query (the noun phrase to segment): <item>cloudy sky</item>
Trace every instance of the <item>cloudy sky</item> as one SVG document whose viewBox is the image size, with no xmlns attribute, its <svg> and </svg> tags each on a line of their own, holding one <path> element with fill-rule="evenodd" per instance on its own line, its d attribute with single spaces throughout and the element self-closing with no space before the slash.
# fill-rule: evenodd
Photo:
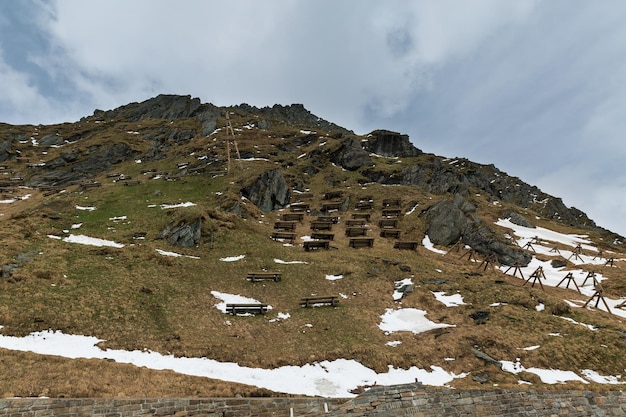
<svg viewBox="0 0 626 417">
<path fill-rule="evenodd" d="M 423 151 L 450 157 L 466 157 L 479 163 L 494 163 L 498 168 L 563 199 L 566 204 L 581 209 L 602 226 L 626 236 L 626 144 L 622 137 L 626 132 L 626 7 L 624 0 L 584 0 L 314 0 L 184 0 L 25 0 L 0 1 L 0 122 L 33 124 L 75 121 L 99 108 L 105 110 L 165 93 L 191 95 L 220 106 L 246 103 L 257 106 L 301 103 L 314 114 L 361 134 L 381 127 L 409 134 L 413 143 Z"/>
</svg>

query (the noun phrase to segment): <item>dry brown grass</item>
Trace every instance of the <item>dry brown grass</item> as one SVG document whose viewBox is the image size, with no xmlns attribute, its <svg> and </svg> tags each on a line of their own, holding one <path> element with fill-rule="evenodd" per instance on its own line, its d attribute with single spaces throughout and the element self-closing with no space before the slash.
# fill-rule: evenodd
<svg viewBox="0 0 626 417">
<path fill-rule="evenodd" d="M 122 164 L 111 169 L 141 179 L 143 184 L 128 188 L 101 175 L 101 187 L 85 191 L 70 186 L 65 193 L 45 197 L 36 191 L 30 199 L 8 206 L 0 219 L 3 235 L 0 261 L 10 264 L 18 253 L 32 253 L 32 260 L 23 263 L 10 279 L 0 281 L 0 323 L 3 334 L 21 335 L 48 328 L 103 338 L 102 348 L 141 349 L 270 368 L 341 358 L 354 359 L 382 373 L 391 365 L 402 368 L 440 366 L 452 372 L 488 373 L 490 385 L 516 386 L 520 377 L 543 387 L 534 375 L 511 375 L 481 361 L 470 352 L 476 346 L 497 359 L 512 360 L 520 356 L 525 366 L 570 369 L 592 368 L 607 374 L 622 374 L 624 359 L 624 324 L 603 312 L 570 309 L 562 300 L 577 297 L 571 290 L 547 288 L 545 292 L 522 285 L 522 281 L 490 269 L 482 271 L 455 252 L 442 257 L 421 247 L 416 251 L 393 250 L 393 240 L 380 238 L 377 223 L 382 198 L 400 197 L 405 211 L 418 205 L 413 213 L 400 219 L 401 239 L 422 241 L 425 228 L 420 212 L 446 196 L 434 196 L 409 186 L 385 187 L 379 184 L 364 184 L 359 172 L 348 172 L 323 161 L 318 175 L 303 174 L 304 167 L 313 163 L 307 158 L 323 141 L 330 150 L 341 142 L 331 136 L 320 138 L 298 148 L 293 142 L 304 134 L 293 128 L 277 125 L 269 132 L 242 130 L 237 138 L 240 151 L 271 157 L 272 161 L 232 161 L 231 174 L 222 177 L 211 173 L 174 177 L 171 181 L 147 179 L 140 171 L 147 168 L 177 173 L 177 163 L 193 160 L 191 152 L 217 154 L 225 160 L 223 141 L 197 137 L 177 148 L 161 160 Z M 1 396 L 195 396 L 268 395 L 265 390 L 98 360 L 73 360 L 0 350 L 0 373 L 11 376 L 0 383 Z M 238 194 L 261 173 L 280 166 L 288 179 L 314 191 L 311 207 L 319 208 L 325 191 L 343 190 L 352 207 L 360 196 L 373 195 L 377 205 L 372 214 L 369 236 L 375 237 L 374 248 L 350 249 L 343 224 L 334 226 L 335 239 L 329 251 L 304 252 L 299 239 L 293 248 L 268 239 L 280 212 L 263 213 Z M 427 319 L 456 326 L 418 334 L 406 333 L 385 334 L 377 327 L 384 310 L 400 306 L 392 301 L 393 281 L 413 276 L 416 289 L 400 305 L 428 311 Z M 139 151 L 149 142 L 125 132 L 168 127 L 167 123 L 144 121 L 108 129 L 115 124 L 62 125 L 56 129 L 63 135 L 96 131 L 84 143 L 95 146 L 100 140 L 125 141 Z M 229 318 L 216 309 L 212 290 L 249 296 L 274 306 L 267 316 Z M 170 222 L 190 221 L 199 217 L 204 218 L 203 235 L 213 237 L 192 248 L 173 247 L 156 236 Z M 62 242 L 47 235 L 64 235 L 77 222 L 84 225 L 75 232 L 125 243 L 125 248 L 99 248 Z M 301 309 L 299 298 L 311 294 L 345 294 L 338 308 Z M 603 285 L 610 296 L 624 295 L 623 261 L 600 271 L 610 279 Z M 472 199 L 484 221 L 494 222 L 505 209 L 475 195 Z M 460 292 L 467 304 L 451 309 L 436 301 L 431 291 Z M 265 269 L 283 273 L 282 282 L 247 283 L 246 273 Z M 477 325 L 468 315 L 483 308 L 491 311 L 487 324 Z M 595 333 L 556 316 L 563 315 L 601 327 Z M 195 207 L 161 210 L 159 205 L 189 201 L 196 203 Z M 244 219 L 223 211 L 235 203 L 241 204 Z M 309 235 L 311 214 L 296 230 L 298 236 Z M 201 258 L 169 257 L 158 254 L 157 248 Z M 478 387 L 469 377 L 453 381 L 455 387 Z M 376 162 L 390 171 L 402 167 L 378 157 Z M 241 262 L 219 262 L 219 258 L 245 254 Z M 271 322 L 279 312 L 292 314 L 289 319 Z M 98 207 L 92 212 L 75 210 L 75 205 Z M 303 264 L 277 264 L 274 259 L 307 262 Z M 242 126 L 249 121 L 234 115 L 233 124 Z M 328 281 L 324 276 L 342 274 L 342 280 Z M 543 347 L 533 351 L 519 350 L 537 343 Z M 384 345 L 393 339 L 403 343 L 394 348 Z M 109 218 L 126 215 L 128 220 L 116 223 Z M 534 310 L 538 302 L 546 306 L 544 313 Z M 59 150 L 52 148 L 47 158 L 57 157 Z M 541 221 L 540 226 L 558 228 L 552 223 Z M 139 233 L 146 233 L 144 241 L 133 238 Z M 42 156 L 29 149 L 31 158 Z M 490 308 L 495 301 L 507 304 Z M 349 218 L 352 208 L 340 217 Z"/>
</svg>

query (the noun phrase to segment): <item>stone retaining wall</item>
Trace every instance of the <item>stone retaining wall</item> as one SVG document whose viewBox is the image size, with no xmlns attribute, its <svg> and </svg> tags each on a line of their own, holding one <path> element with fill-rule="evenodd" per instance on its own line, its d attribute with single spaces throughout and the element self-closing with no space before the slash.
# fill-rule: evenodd
<svg viewBox="0 0 626 417">
<path fill-rule="evenodd" d="M 241 417 L 256 416 L 260 417 L 281 416 L 323 415 L 342 404 L 347 400 L 315 398 L 253 398 L 189 399 L 33 399 L 0 399 L 0 416 L 15 417 L 125 417 L 148 416 L 171 416 L 184 417 L 188 416 L 225 417 Z"/>
<path fill-rule="evenodd" d="M 408 415 L 424 417 L 497 416 L 565 416 L 571 417 L 606 416 L 626 416 L 626 392 L 618 391 L 601 392 L 572 390 L 534 390 L 530 389 L 508 390 L 501 389 L 485 390 L 459 390 L 426 388 L 419 384 L 374 387 L 331 412 L 329 416 L 342 416 L 347 415 L 355 417 L 368 416 L 387 417 Z"/>
<path fill-rule="evenodd" d="M 362 417 L 370 416 L 387 417 L 408 415 L 425 417 L 496 416 L 566 416 L 570 417 L 607 416 L 626 416 L 626 392 L 620 391 L 599 392 L 576 390 L 535 390 L 529 389 L 457 390 L 427 387 L 417 384 L 373 387 L 354 399 L 292 398 L 237 398 L 215 399 L 0 399 L 0 416 L 15 417 L 83 417 L 190 416 L 241 417 L 245 416 L 268 417 L 324 416 L 333 417 L 343 416 Z"/>
</svg>

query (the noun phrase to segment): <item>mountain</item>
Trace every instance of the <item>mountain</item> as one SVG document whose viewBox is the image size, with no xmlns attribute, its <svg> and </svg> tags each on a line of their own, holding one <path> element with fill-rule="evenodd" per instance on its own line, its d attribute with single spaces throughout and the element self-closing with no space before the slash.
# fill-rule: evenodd
<svg viewBox="0 0 626 417">
<path fill-rule="evenodd" d="M 162 95 L 107 111 L 98 110 L 77 122 L 46 126 L 0 124 L 0 223 L 2 230 L 0 321 L 2 335 L 21 337 L 44 330 L 98 337 L 102 349 L 146 350 L 183 357 L 204 357 L 243 365 L 269 368 L 351 358 L 380 373 L 391 367 L 439 367 L 457 375 L 467 373 L 449 384 L 458 387 L 517 386 L 519 380 L 541 387 L 547 384 L 535 374 L 506 372 L 501 364 L 520 358 L 525 368 L 561 369 L 579 374 L 589 369 L 602 375 L 621 375 L 625 361 L 626 334 L 618 301 L 625 296 L 623 237 L 599 227 L 581 211 L 492 166 L 430 154 L 414 146 L 407 135 L 379 129 L 363 136 L 311 114 L 302 104 L 257 108 L 246 104 L 221 108 L 187 96 Z M 109 361 L 65 359 L 1 349 L 0 368 L 8 376 L 0 385 L 3 396 L 163 396 L 278 395 L 266 389 L 140 368 Z M 380 316 L 402 310 L 421 311 L 438 326 L 428 331 L 382 331 Z M 228 316 L 214 306 L 222 301 L 215 294 L 242 295 L 273 306 L 267 314 L 248 317 Z M 337 307 L 301 308 L 301 297 L 332 294 L 340 301 Z M 280 281 L 249 282 L 250 273 L 280 274 Z M 579 282 L 581 293 L 559 281 L 570 272 Z M 443 293 L 463 300 L 452 307 L 441 301 Z M 334 234 L 323 243 L 308 243 L 314 234 Z M 600 301 L 610 303 L 610 314 Z"/>
</svg>

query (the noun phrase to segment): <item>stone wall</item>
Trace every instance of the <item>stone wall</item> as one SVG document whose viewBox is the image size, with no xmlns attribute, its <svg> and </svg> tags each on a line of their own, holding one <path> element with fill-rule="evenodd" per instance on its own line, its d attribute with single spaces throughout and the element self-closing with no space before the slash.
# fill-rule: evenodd
<svg viewBox="0 0 626 417">
<path fill-rule="evenodd" d="M 564 390 L 534 390 L 530 389 L 508 390 L 501 389 L 481 390 L 459 390 L 426 388 L 419 384 L 373 387 L 358 397 L 331 411 L 329 417 L 349 415 L 354 417 L 367 416 L 387 417 L 407 415 L 424 417 L 491 416 L 566 416 L 570 417 L 607 416 L 626 416 L 626 392 L 618 391 L 601 392 Z"/>
<path fill-rule="evenodd" d="M 182 417 L 193 416 L 239 417 L 248 416 L 269 417 L 324 416 L 333 417 L 342 416 L 363 417 L 368 416 L 387 417 L 407 415 L 424 417 L 491 416 L 564 416 L 572 417 L 605 416 L 626 416 L 626 392 L 618 391 L 544 390 L 522 389 L 459 390 L 424 387 L 420 384 L 406 384 L 402 385 L 373 387 L 354 399 L 294 398 L 239 398 L 217 399 L 0 399 L 0 416 L 15 417 L 101 417 L 170 416 Z"/>
<path fill-rule="evenodd" d="M 255 416 L 259 417 L 282 416 L 322 415 L 344 403 L 346 400 L 315 398 L 260 398 L 186 399 L 49 399 L 31 398 L 29 399 L 0 399 L 0 416 L 17 417 L 122 417 L 149 416 L 171 416 L 184 417 L 188 416 L 225 417 L 242 417 Z"/>
</svg>

